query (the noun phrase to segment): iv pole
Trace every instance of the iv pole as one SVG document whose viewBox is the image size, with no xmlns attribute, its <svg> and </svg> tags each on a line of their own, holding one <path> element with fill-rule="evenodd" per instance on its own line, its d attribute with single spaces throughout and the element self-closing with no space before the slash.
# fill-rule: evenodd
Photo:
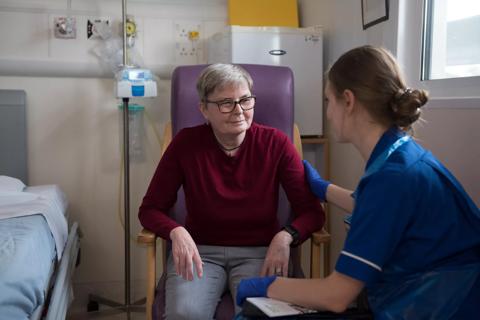
<svg viewBox="0 0 480 320">
<path fill-rule="evenodd" d="M 124 185 L 124 252 L 125 252 L 124 261 L 125 266 L 124 273 L 125 290 L 124 294 L 124 304 L 119 303 L 96 295 L 90 294 L 87 310 L 90 312 L 99 310 L 99 303 L 114 308 L 110 310 L 104 310 L 110 314 L 115 313 L 121 313 L 125 312 L 129 320 L 131 312 L 144 312 L 145 308 L 141 306 L 145 303 L 145 298 L 131 304 L 131 296 L 130 291 L 131 287 L 130 270 L 130 182 L 129 141 L 129 97 L 122 97 L 123 107 L 123 141 Z M 128 64 L 126 19 L 126 0 L 122 0 L 122 18 L 123 40 L 123 68 L 129 67 Z"/>
<path fill-rule="evenodd" d="M 124 274 L 125 288 L 125 306 L 130 307 L 130 229 L 130 178 L 129 147 L 129 124 L 128 111 L 129 98 L 127 97 L 122 98 L 123 104 L 123 135 L 124 179 L 124 226 L 125 224 L 124 232 L 125 264 Z M 127 67 L 128 63 L 126 21 L 126 0 L 122 0 L 122 19 L 123 41 L 123 67 Z"/>
</svg>

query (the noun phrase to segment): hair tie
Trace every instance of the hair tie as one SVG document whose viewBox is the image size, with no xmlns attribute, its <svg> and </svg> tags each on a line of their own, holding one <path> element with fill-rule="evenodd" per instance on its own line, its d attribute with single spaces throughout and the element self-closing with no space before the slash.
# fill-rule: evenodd
<svg viewBox="0 0 480 320">
<path fill-rule="evenodd" d="M 405 88 L 403 92 L 399 98 L 400 99 L 402 99 L 409 95 L 413 92 L 413 89 L 412 89 L 408 87 L 406 88 Z"/>
<path fill-rule="evenodd" d="M 402 100 L 413 92 L 413 89 L 407 87 L 404 89 L 398 89 L 398 90 L 393 96 L 391 102 L 392 102 L 394 111 L 396 112 L 397 110 L 394 106 L 400 101 Z"/>
<path fill-rule="evenodd" d="M 390 103 L 390 106 L 393 112 L 396 113 L 398 112 L 398 103 L 401 101 L 413 92 L 413 89 L 407 87 L 404 89 L 398 89 L 398 90 L 393 96 Z"/>
</svg>

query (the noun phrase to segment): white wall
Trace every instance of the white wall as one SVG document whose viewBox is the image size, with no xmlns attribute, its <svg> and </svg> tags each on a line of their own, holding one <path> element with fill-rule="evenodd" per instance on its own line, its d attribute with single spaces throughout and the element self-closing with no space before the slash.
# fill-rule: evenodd
<svg viewBox="0 0 480 320">
<path fill-rule="evenodd" d="M 444 108 L 425 107 L 422 117 L 426 122 L 415 127 L 415 134 L 421 144 L 432 151 L 456 176 L 476 203 L 480 206 L 480 170 L 478 164 L 480 157 L 480 150 L 478 143 L 480 136 L 480 132 L 477 128 L 480 121 L 480 105 L 473 108 L 458 108 L 453 103 L 450 107 Z M 381 45 L 396 53 L 399 46 L 404 46 L 401 42 L 397 43 L 398 25 L 398 14 L 399 4 L 398 0 L 390 1 L 390 19 L 365 31 L 362 30 L 360 1 L 338 0 L 299 0 L 302 26 L 323 25 L 325 32 L 325 66 L 331 65 L 343 52 L 355 47 L 366 44 Z M 331 180 L 340 185 L 354 190 L 363 172 L 365 163 L 354 148 L 349 145 L 341 144 L 331 141 Z M 334 207 L 331 213 L 331 231 L 333 239 L 331 249 L 331 263 L 333 268 L 344 241 L 345 234 L 340 211 Z"/>
<path fill-rule="evenodd" d="M 15 31 L 3 33 L 0 51 L 0 68 L 2 75 L 111 77 L 111 68 L 105 67 L 95 53 L 103 49 L 102 41 L 94 38 L 87 39 L 87 21 L 97 18 L 108 19 L 116 37 L 120 36 L 122 13 L 122 2 L 113 0 L 96 0 L 72 1 L 71 12 L 67 12 L 67 0 L 0 0 L 0 25 L 7 30 Z M 206 59 L 206 47 L 203 40 L 226 25 L 226 0 L 173 1 L 163 0 L 151 1 L 137 0 L 127 2 L 127 14 L 132 15 L 137 26 L 137 33 L 134 50 L 140 55 L 141 59 L 133 61 L 147 66 L 162 77 L 168 78 L 174 65 L 203 63 Z M 54 36 L 54 18 L 61 16 L 66 16 L 70 13 L 76 20 L 76 39 L 59 39 Z M 190 41 L 182 30 L 199 32 L 200 40 Z M 195 54 L 179 54 L 183 47 L 187 50 L 195 48 Z"/>
<path fill-rule="evenodd" d="M 0 27 L 4 30 L 0 50 L 0 89 L 25 89 L 27 96 L 28 157 L 30 184 L 58 184 L 68 194 L 70 219 L 78 221 L 83 234 L 81 245 L 81 263 L 75 274 L 74 283 L 76 298 L 73 309 L 85 311 L 87 293 L 93 293 L 123 302 L 124 239 L 119 210 L 124 207 L 120 194 L 121 155 L 119 146 L 120 120 L 118 108 L 119 100 L 114 98 L 112 73 L 101 66 L 91 50 L 100 40 L 86 40 L 84 25 L 87 17 L 110 16 L 114 24 L 121 20 L 121 1 L 105 0 L 72 1 L 72 13 L 80 22 L 76 40 L 59 40 L 52 37 L 52 16 L 66 14 L 67 0 L 0 0 Z M 139 34 L 135 45 L 147 64 L 163 78 L 167 78 L 173 65 L 192 62 L 205 63 L 204 49 L 194 61 L 188 61 L 183 57 L 176 55 L 175 27 L 178 22 L 184 25 L 201 25 L 199 47 L 203 48 L 203 39 L 226 26 L 227 14 L 225 1 L 203 0 L 199 1 L 128 1 L 127 13 L 133 14 L 138 25 Z M 153 123 L 145 119 L 145 140 L 146 160 L 131 163 L 131 207 L 133 300 L 144 297 L 145 259 L 144 249 L 135 244 L 134 238 L 140 229 L 137 217 L 137 210 L 159 159 L 160 144 L 153 130 L 153 125 L 162 137 L 164 125 L 170 118 L 170 80 L 159 80 L 157 98 L 130 101 L 144 105 Z"/>
</svg>

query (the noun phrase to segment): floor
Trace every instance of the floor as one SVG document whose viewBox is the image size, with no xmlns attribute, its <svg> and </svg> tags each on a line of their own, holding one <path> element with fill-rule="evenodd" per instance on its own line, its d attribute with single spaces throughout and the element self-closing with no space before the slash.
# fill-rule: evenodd
<svg viewBox="0 0 480 320">
<path fill-rule="evenodd" d="M 125 310 L 125 305 L 119 302 L 121 299 L 117 300 L 113 300 L 97 295 L 89 295 L 89 301 L 83 308 L 79 308 L 81 304 L 76 306 L 75 308 L 71 308 L 69 313 L 66 318 L 68 320 L 87 320 L 91 319 L 112 320 L 143 320 L 146 318 L 145 307 L 146 300 L 145 298 L 135 301 L 128 302 L 130 305 L 128 309 L 131 312 L 127 313 Z"/>
<path fill-rule="evenodd" d="M 98 312 L 92 312 L 74 315 L 68 316 L 67 317 L 68 320 L 87 320 L 91 319 L 112 320 L 144 320 L 146 316 L 144 312 L 132 312 L 128 315 L 124 312 L 118 310 L 111 309 L 107 310 L 103 310 Z"/>
</svg>

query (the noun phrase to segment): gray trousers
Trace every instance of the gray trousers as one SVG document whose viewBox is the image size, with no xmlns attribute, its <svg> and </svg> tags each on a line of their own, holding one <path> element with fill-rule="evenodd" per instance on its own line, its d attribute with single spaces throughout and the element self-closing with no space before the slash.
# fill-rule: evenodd
<svg viewBox="0 0 480 320">
<path fill-rule="evenodd" d="M 172 256 L 170 253 L 167 264 L 166 295 L 165 315 L 167 319 L 212 319 L 220 299 L 224 292 L 228 289 L 231 293 L 234 300 L 236 314 L 242 310 L 235 303 L 236 289 L 241 279 L 249 277 L 254 277 L 259 276 L 268 247 L 233 247 L 211 246 L 199 245 L 198 250 L 201 258 L 204 263 L 203 268 L 204 273 L 202 278 L 197 277 L 196 271 L 194 271 L 194 281 L 189 281 L 185 280 L 180 276 L 176 275 Z"/>
</svg>

